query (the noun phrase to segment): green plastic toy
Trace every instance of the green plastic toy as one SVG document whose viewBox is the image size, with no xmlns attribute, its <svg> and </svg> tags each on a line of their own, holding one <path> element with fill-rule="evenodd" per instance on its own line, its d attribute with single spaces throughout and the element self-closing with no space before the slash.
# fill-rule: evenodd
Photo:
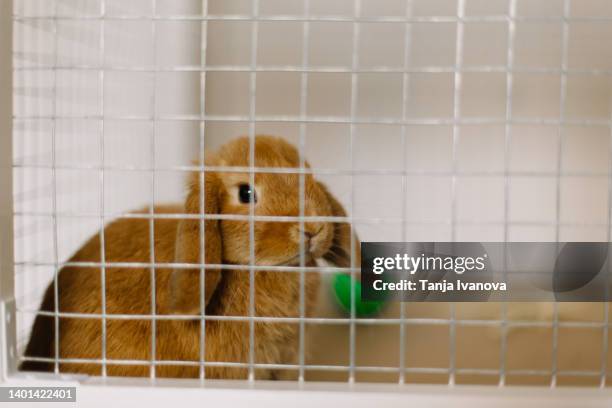
<svg viewBox="0 0 612 408">
<path fill-rule="evenodd" d="M 334 274 L 333 285 L 333 289 L 336 300 L 341 309 L 349 314 L 351 313 L 351 290 L 354 290 L 355 312 L 357 317 L 363 317 L 370 316 L 379 312 L 382 308 L 385 302 L 383 301 L 361 301 L 361 283 L 349 275 L 341 273 Z"/>
</svg>

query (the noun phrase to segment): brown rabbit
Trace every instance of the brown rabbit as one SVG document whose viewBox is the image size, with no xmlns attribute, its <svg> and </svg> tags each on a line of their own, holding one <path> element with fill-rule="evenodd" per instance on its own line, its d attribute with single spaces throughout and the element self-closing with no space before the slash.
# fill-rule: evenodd
<svg viewBox="0 0 612 408">
<path fill-rule="evenodd" d="M 106 358 L 110 360 L 141 360 L 144 364 L 128 364 L 107 363 L 107 374 L 119 376 L 149 376 L 151 367 L 145 364 L 152 359 L 151 320 L 142 315 L 151 315 L 151 268 L 112 266 L 105 269 L 106 305 Z M 205 311 L 214 318 L 205 323 L 205 358 L 207 362 L 242 363 L 234 366 L 210 365 L 205 368 L 207 378 L 246 378 L 249 359 L 249 322 L 239 317 L 249 316 L 249 269 L 222 268 L 205 270 Z M 249 172 L 205 172 L 205 213 L 249 215 L 251 200 L 255 200 L 255 214 L 259 216 L 299 216 L 298 174 L 255 173 L 255 186 L 249 186 Z M 66 266 L 58 274 L 59 312 L 94 314 L 90 317 L 61 316 L 59 320 L 59 357 L 63 359 L 102 359 L 101 268 Z M 196 318 L 157 319 L 155 353 L 156 375 L 163 377 L 197 377 L 199 373 L 201 320 Z M 199 316 L 200 312 L 200 269 L 162 267 L 155 270 L 156 314 L 170 317 L 174 314 Z M 259 317 L 299 317 L 300 274 L 296 272 L 257 270 L 255 274 L 255 314 Z M 200 263 L 200 221 L 196 219 L 159 218 L 154 220 L 155 263 Z M 210 219 L 205 221 L 205 260 L 206 264 L 249 265 L 249 220 Z M 298 222 L 256 221 L 255 226 L 255 261 L 258 266 L 283 265 L 300 265 L 299 247 L 300 233 Z M 150 219 L 125 218 L 110 223 L 104 230 L 105 262 L 150 263 Z M 297 362 L 298 324 L 291 322 L 257 321 L 254 326 L 254 363 L 293 364 Z M 304 222 L 304 230 L 307 266 L 316 266 L 315 259 L 324 258 L 338 266 L 349 266 L 350 226 L 344 223 Z M 255 140 L 255 167 L 299 168 L 299 155 L 295 148 L 280 138 L 259 135 Z M 345 216 L 345 211 L 323 185 L 307 174 L 305 178 L 305 216 Z M 37 315 L 25 357 L 55 358 L 54 316 Z M 249 167 L 250 140 L 241 138 L 228 143 L 206 159 L 208 166 Z M 200 175 L 196 172 L 189 176 L 188 192 L 184 206 L 157 206 L 154 213 L 200 214 Z M 71 258 L 70 262 L 100 262 L 100 237 L 97 233 Z M 315 304 L 319 281 L 318 273 L 307 272 L 305 278 L 305 298 L 306 316 L 310 315 Z M 97 362 L 77 362 L 60 362 L 59 371 L 101 375 L 101 365 Z M 24 360 L 22 370 L 53 370 L 53 362 Z M 52 283 L 48 288 L 41 306 L 41 311 L 54 312 L 54 288 Z M 282 373 L 276 370 L 257 369 L 257 378 L 278 378 Z M 234 320 L 221 320 L 218 316 L 235 316 Z M 124 315 L 139 315 L 129 319 Z"/>
</svg>

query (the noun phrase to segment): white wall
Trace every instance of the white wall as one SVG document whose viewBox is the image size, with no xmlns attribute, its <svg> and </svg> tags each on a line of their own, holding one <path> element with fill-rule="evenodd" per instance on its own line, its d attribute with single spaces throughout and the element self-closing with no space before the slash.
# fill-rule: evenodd
<svg viewBox="0 0 612 408">
<path fill-rule="evenodd" d="M 403 153 L 401 125 L 356 125 L 354 139 L 354 166 L 361 170 L 408 170 L 406 205 L 407 224 L 404 237 L 410 240 L 450 240 L 452 207 L 453 126 L 418 123 L 453 120 L 454 74 L 450 71 L 455 63 L 456 24 L 452 22 L 419 22 L 410 26 L 409 69 L 445 68 L 443 73 L 416 73 L 410 76 L 406 119 L 413 124 L 406 127 L 406 147 Z M 457 240 L 504 240 L 504 180 L 505 160 L 506 72 L 462 74 L 461 120 L 492 119 L 495 124 L 460 126 L 456 155 L 456 171 L 465 173 L 497 172 L 495 176 L 471 175 L 457 178 L 456 200 Z M 564 126 L 561 170 L 565 173 L 586 174 L 596 173 L 601 177 L 565 177 L 561 182 L 560 240 L 606 240 L 608 173 L 610 129 L 605 124 L 611 117 L 611 75 L 568 75 L 565 114 L 566 120 L 604 120 L 600 127 Z M 531 175 L 509 178 L 509 239 L 514 240 L 555 240 L 555 234 L 559 127 L 516 123 L 510 130 L 508 170 Z M 516 24 L 514 64 L 518 70 L 513 79 L 512 120 L 558 120 L 560 116 L 562 41 L 563 22 L 558 18 L 547 22 L 519 20 Z M 503 69 L 507 63 L 508 24 L 503 18 L 508 12 L 508 0 L 466 0 L 466 18 L 497 16 L 497 22 L 469 22 L 464 25 L 463 64 L 466 69 L 488 67 Z M 402 117 L 402 74 L 359 73 L 356 119 L 400 121 Z M 612 51 L 606 44 L 612 33 L 612 26 L 607 22 L 572 21 L 569 25 L 568 68 L 573 70 L 612 69 Z M 405 24 L 371 22 L 360 25 L 359 70 L 384 66 L 400 71 L 403 67 Z M 353 26 L 351 22 L 312 22 L 310 28 L 309 66 L 313 69 L 351 69 Z M 402 218 L 401 176 L 355 176 L 354 216 L 360 218 Z M 302 26 L 301 22 L 267 21 L 259 23 L 258 66 L 302 66 Z M 313 73 L 308 76 L 307 116 L 350 119 L 351 73 Z M 256 114 L 262 117 L 283 115 L 297 117 L 300 113 L 300 73 L 264 72 L 257 75 Z M 306 134 L 307 158 L 315 168 L 350 169 L 348 124 L 308 124 Z M 250 65 L 250 22 L 211 22 L 209 26 L 208 65 Z M 208 74 L 207 114 L 248 115 L 248 72 Z M 418 18 L 456 16 L 456 0 L 379 0 L 362 2 L 362 18 L 404 18 L 407 4 L 412 4 L 411 16 Z M 562 1 L 519 1 L 516 12 L 519 17 L 558 17 L 563 14 Z M 353 16 L 353 1 L 310 1 L 311 17 Z M 235 135 L 248 133 L 247 123 L 207 123 L 207 139 L 213 147 Z M 261 1 L 259 13 L 264 18 L 304 14 L 302 1 Z M 401 240 L 402 225 L 358 224 L 363 240 Z M 570 17 L 606 16 L 612 14 L 612 4 L 604 1 L 574 1 Z M 273 133 L 297 142 L 300 127 L 295 123 L 262 122 L 257 124 L 257 133 Z M 250 13 L 249 2 L 212 2 L 211 14 Z M 347 177 L 327 176 L 326 180 L 345 205 L 350 206 L 350 183 Z M 246 5 L 237 11 L 235 3 Z M 539 222 L 551 225 L 528 225 Z"/>
<path fill-rule="evenodd" d="M 163 20 L 154 24 L 149 20 L 122 20 L 111 17 L 151 15 L 153 2 L 105 0 L 107 21 L 68 19 L 16 20 L 14 28 L 15 39 L 14 138 L 13 157 L 15 165 L 15 262 L 54 262 L 52 200 L 54 188 L 57 196 L 57 259 L 64 262 L 100 225 L 100 213 L 113 214 L 134 210 L 150 203 L 182 201 L 184 191 L 183 173 L 174 171 L 155 172 L 154 198 L 151 168 L 159 169 L 188 164 L 197 154 L 199 123 L 153 119 L 199 114 L 199 72 L 172 72 L 172 68 L 181 65 L 200 65 L 200 24 Z M 54 273 L 51 266 L 18 266 L 16 294 L 20 307 L 36 310 L 41 294 Z M 100 14 L 100 1 L 56 0 L 57 14 L 61 16 L 95 16 Z M 15 14 L 22 16 L 53 16 L 53 1 L 22 1 L 15 1 Z M 158 0 L 156 13 L 160 16 L 201 13 L 198 2 L 175 2 Z M 25 340 L 32 315 L 21 315 L 20 336 Z M 99 69 L 101 65 L 107 68 L 102 82 Z M 102 187 L 99 169 L 106 166 Z M 25 68 L 48 68 L 57 65 L 58 71 Z M 57 168 L 54 181 L 52 169 L 53 159 Z M 120 120 L 124 117 L 137 117 L 141 120 Z M 144 72 L 133 69 L 154 68 Z M 55 137 L 55 159 L 52 154 Z"/>
</svg>

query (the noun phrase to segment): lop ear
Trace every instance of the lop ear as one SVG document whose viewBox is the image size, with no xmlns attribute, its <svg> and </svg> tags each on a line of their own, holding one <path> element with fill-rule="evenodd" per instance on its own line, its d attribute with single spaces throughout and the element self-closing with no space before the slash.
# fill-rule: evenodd
<svg viewBox="0 0 612 408">
<path fill-rule="evenodd" d="M 200 255 L 201 241 L 200 228 L 202 223 L 200 219 L 180 219 L 177 229 L 175 252 L 175 263 L 191 263 L 220 264 L 222 247 L 219 220 L 204 220 L 204 260 Z M 173 313 L 193 314 L 200 312 L 200 280 L 201 272 L 200 268 L 187 269 L 183 268 L 175 268 L 171 273 L 169 285 L 171 309 Z M 201 182 L 199 173 L 195 173 L 189 177 L 188 192 L 184 208 L 186 214 L 218 214 L 220 210 L 219 199 L 221 184 L 216 173 L 205 173 L 204 180 L 204 208 L 200 210 L 201 202 Z M 211 269 L 207 267 L 204 273 L 205 279 L 204 304 L 208 304 L 221 279 L 221 271 L 217 269 Z"/>
<path fill-rule="evenodd" d="M 323 255 L 324 259 L 333 264 L 340 267 L 351 267 L 351 235 L 354 235 L 354 254 L 355 258 L 353 262 L 353 266 L 358 268 L 361 264 L 361 259 L 360 242 L 358 237 L 351 224 L 347 222 L 334 222 L 334 235 L 332 245 L 327 253 Z M 332 216 L 337 217 L 346 217 L 347 213 L 338 200 L 331 194 L 326 186 L 319 182 L 319 185 L 326 195 L 331 206 Z"/>
</svg>

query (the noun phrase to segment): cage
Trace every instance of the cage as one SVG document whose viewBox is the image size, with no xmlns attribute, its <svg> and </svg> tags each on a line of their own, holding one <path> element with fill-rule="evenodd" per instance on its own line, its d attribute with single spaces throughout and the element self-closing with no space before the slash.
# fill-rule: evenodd
<svg viewBox="0 0 612 408">
<path fill-rule="evenodd" d="M 151 224 L 165 217 L 151 210 L 135 216 L 133 209 L 184 200 L 186 176 L 209 171 L 203 157 L 236 136 L 246 135 L 252 145 L 257 134 L 279 135 L 299 148 L 300 169 L 257 169 L 253 157 L 244 171 L 253 177 L 263 171 L 317 176 L 348 211 L 340 221 L 354 227 L 361 241 L 610 241 L 612 185 L 612 52 L 606 41 L 612 34 L 612 3 L 602 0 L 29 0 L 2 1 L 0 36 L 6 44 L 0 64 L 0 106 L 2 185 L 1 197 L 2 345 L 3 376 L 8 383 L 79 384 L 80 400 L 94 405 L 105 392 L 128 401 L 139 397 L 161 405 L 179 397 L 190 403 L 224 401 L 265 405 L 385 401 L 389 404 L 468 405 L 532 403 L 605 406 L 610 397 L 609 308 L 608 303 L 392 303 L 376 316 L 364 318 L 338 311 L 330 294 L 330 276 L 339 268 L 320 264 L 321 283 L 314 315 L 305 316 L 304 263 L 284 270 L 300 274 L 300 314 L 287 322 L 295 326 L 299 344 L 295 363 L 259 362 L 255 353 L 255 324 L 270 316 L 255 316 L 253 302 L 247 316 L 249 353 L 244 361 L 186 361 L 200 370 L 197 380 L 160 379 L 156 368 L 168 363 L 152 358 L 124 363 L 146 366 L 149 379 L 115 378 L 106 369 L 121 362 L 107 356 L 105 327 L 114 317 L 103 311 L 92 317 L 52 310 L 51 319 L 94 319 L 102 323 L 100 357 L 85 361 L 100 367 L 100 377 L 73 375 L 58 370 L 63 361 L 57 350 L 49 360 L 56 372 L 48 374 L 17 371 L 20 361 L 37 360 L 24 351 L 46 287 L 57 287 L 57 272 L 90 237 L 99 234 L 103 258 L 87 266 L 104 275 L 114 262 L 104 259 L 104 226 L 113 220 L 136 218 Z M 247 369 L 248 380 L 232 382 L 206 380 L 206 363 Z M 257 379 L 257 371 L 270 367 L 291 372 L 295 379 L 270 383 Z M 249 212 L 251 260 L 245 269 L 253 279 L 258 267 L 253 260 L 255 212 Z M 358 274 L 357 239 L 352 236 L 350 263 L 343 271 Z M 158 266 L 152 257 L 133 266 L 149 271 L 153 283 Z M 307 222 L 302 184 L 299 216 L 288 221 Z M 153 326 L 164 319 L 152 312 L 148 319 Z M 154 329 L 150 355 L 155 357 Z"/>
</svg>

